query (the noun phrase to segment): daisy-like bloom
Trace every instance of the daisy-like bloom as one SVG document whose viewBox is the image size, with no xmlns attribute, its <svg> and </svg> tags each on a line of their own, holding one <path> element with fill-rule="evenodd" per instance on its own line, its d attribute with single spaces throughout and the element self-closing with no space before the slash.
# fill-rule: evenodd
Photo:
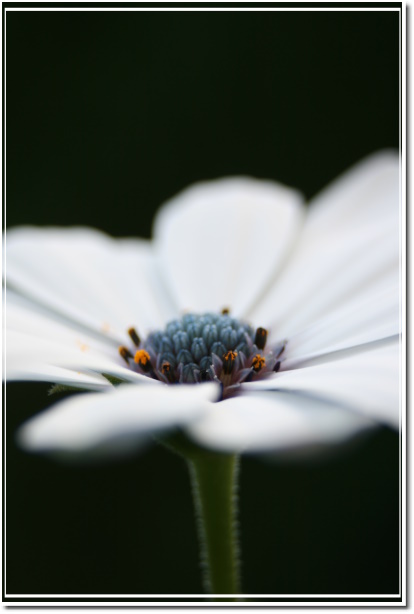
<svg viewBox="0 0 414 614">
<path fill-rule="evenodd" d="M 100 450 L 127 450 L 156 433 L 178 428 L 199 445 L 222 452 L 277 451 L 337 443 L 378 424 L 399 428 L 400 287 L 399 270 L 399 167 L 397 154 L 388 151 L 369 158 L 338 179 L 306 207 L 300 194 L 277 183 L 246 178 L 231 178 L 197 184 L 172 199 L 157 214 L 153 240 L 113 239 L 94 229 L 21 227 L 7 232 L 7 352 L 6 373 L 8 380 L 40 380 L 88 391 L 53 403 L 50 408 L 28 421 L 19 431 L 20 444 L 32 451 L 79 453 Z"/>
</svg>

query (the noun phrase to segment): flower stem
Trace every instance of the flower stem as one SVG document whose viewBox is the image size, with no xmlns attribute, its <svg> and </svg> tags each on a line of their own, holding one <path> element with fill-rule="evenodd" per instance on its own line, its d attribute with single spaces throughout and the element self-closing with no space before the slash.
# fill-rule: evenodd
<svg viewBox="0 0 414 614">
<path fill-rule="evenodd" d="M 204 579 L 206 592 L 213 594 L 238 594 L 240 590 L 240 577 L 239 551 L 237 539 L 236 510 L 237 506 L 236 489 L 236 483 L 238 471 L 238 459 L 235 455 L 204 454 L 188 460 L 195 508 L 198 519 L 198 527 L 201 550 L 201 561 L 205 571 Z"/>
<path fill-rule="evenodd" d="M 239 459 L 237 455 L 220 454 L 203 449 L 194 444 L 182 434 L 177 434 L 158 440 L 167 448 L 183 457 L 186 461 L 190 472 L 201 554 L 201 562 L 204 573 L 204 582 L 206 593 L 211 594 L 235 595 L 241 593 L 240 578 L 240 554 L 237 536 L 237 483 L 239 464 Z M 222 597 L 214 600 L 227 601 L 240 601 L 235 597 Z"/>
</svg>

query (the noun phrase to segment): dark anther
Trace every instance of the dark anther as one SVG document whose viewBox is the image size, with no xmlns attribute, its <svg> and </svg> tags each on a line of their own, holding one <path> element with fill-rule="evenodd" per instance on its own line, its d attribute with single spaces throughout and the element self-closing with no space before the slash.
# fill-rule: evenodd
<svg viewBox="0 0 414 614">
<path fill-rule="evenodd" d="M 153 370 L 151 363 L 150 357 L 147 351 L 145 350 L 138 350 L 135 355 L 134 360 L 142 369 L 145 373 L 152 372 Z"/>
<path fill-rule="evenodd" d="M 233 351 L 229 350 L 223 357 L 223 368 L 224 374 L 228 375 L 229 374 L 231 373 L 237 356 L 237 351 Z"/>
<path fill-rule="evenodd" d="M 224 397 L 224 387 L 223 383 L 220 383 L 220 395 L 218 401 L 222 401 Z"/>
<path fill-rule="evenodd" d="M 128 334 L 130 337 L 135 346 L 137 346 L 137 348 L 140 344 L 140 338 L 137 333 L 135 329 L 135 328 L 132 327 L 128 329 Z"/>
<path fill-rule="evenodd" d="M 202 369 L 200 373 L 200 374 L 201 381 L 210 381 L 211 379 L 209 372 L 207 369 Z"/>
<path fill-rule="evenodd" d="M 121 356 L 126 362 L 128 365 L 129 363 L 129 359 L 132 359 L 133 357 L 130 351 L 124 346 L 120 346 L 118 351 Z"/>
<path fill-rule="evenodd" d="M 280 368 L 281 362 L 282 361 L 277 361 L 275 365 L 273 370 L 274 372 L 278 372 Z"/>
<path fill-rule="evenodd" d="M 256 354 L 253 359 L 252 362 L 252 367 L 255 372 L 258 372 L 265 366 L 266 362 L 265 358 L 259 354 Z"/>
<path fill-rule="evenodd" d="M 175 383 L 176 381 L 171 365 L 168 361 L 166 361 L 162 363 L 161 369 L 162 373 L 167 379 L 170 383 Z"/>
<path fill-rule="evenodd" d="M 285 349 L 286 345 L 285 342 L 282 347 L 278 353 L 276 357 L 277 358 L 279 358 L 283 353 Z"/>
<path fill-rule="evenodd" d="M 221 312 L 222 315 L 228 315 L 230 313 L 230 309 L 227 307 L 226 307 L 222 309 Z"/>
<path fill-rule="evenodd" d="M 263 350 L 265 347 L 267 339 L 267 334 L 268 334 L 266 329 L 259 327 L 256 331 L 255 340 L 254 342 L 258 349 Z"/>
</svg>

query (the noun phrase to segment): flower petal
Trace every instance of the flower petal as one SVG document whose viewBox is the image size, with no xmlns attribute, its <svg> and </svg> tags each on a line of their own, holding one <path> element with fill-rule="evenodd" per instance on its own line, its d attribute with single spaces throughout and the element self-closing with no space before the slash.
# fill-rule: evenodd
<svg viewBox="0 0 414 614">
<path fill-rule="evenodd" d="M 400 422 L 400 364 L 401 350 L 398 341 L 387 345 L 334 361 L 289 371 L 283 371 L 269 379 L 243 385 L 244 389 L 252 391 L 267 390 L 274 390 L 276 396 L 281 391 L 289 391 L 299 396 L 312 395 L 328 403 L 360 413 L 398 429 Z"/>
<path fill-rule="evenodd" d="M 329 406 L 314 399 L 284 392 L 274 393 L 259 392 L 233 398 L 210 406 L 209 411 L 194 423 L 187 427 L 188 434 L 202 446 L 226 452 L 252 452 L 279 451 L 341 442 L 361 431 L 373 426 L 372 421 L 362 416 L 334 406 Z"/>
<path fill-rule="evenodd" d="M 14 365 L 10 374 L 7 369 L 7 381 L 26 381 L 49 382 L 84 390 L 104 391 L 112 387 L 108 380 L 99 374 L 89 374 L 79 371 L 75 371 L 50 365 L 40 364 L 36 364 L 33 369 L 23 363 L 22 365 Z"/>
<path fill-rule="evenodd" d="M 355 167 L 323 192 L 311 205 L 297 248 L 273 287 L 252 315 L 253 321 L 272 328 L 272 338 L 290 337 L 296 332 L 304 329 L 338 309 L 346 308 L 348 302 L 352 303 L 361 292 L 366 302 L 373 301 L 379 287 L 384 288 L 388 279 L 390 291 L 395 291 L 398 298 L 399 268 L 399 171 L 398 156 L 391 153 L 383 153 L 372 157 Z M 358 309 L 354 309 L 353 315 L 346 324 L 351 335 L 353 320 L 357 330 L 361 325 Z M 393 310 L 394 324 L 399 323 Z"/>
<path fill-rule="evenodd" d="M 154 260 L 150 243 L 143 240 L 114 240 L 98 231 L 85 228 L 46 228 L 22 227 L 7 231 L 6 242 L 7 268 L 7 283 L 27 296 L 72 320 L 110 337 L 120 340 L 124 330 L 133 325 L 145 332 L 163 325 L 166 319 L 176 314 L 154 275 Z"/>
<path fill-rule="evenodd" d="M 210 402 L 218 399 L 219 387 L 213 384 L 207 384 L 202 386 L 156 387 L 121 386 L 105 393 L 91 393 L 73 396 L 59 403 L 28 421 L 21 428 L 18 435 L 19 442 L 25 449 L 41 451 L 61 451 L 80 452 L 115 442 L 130 442 L 131 437 L 138 440 L 148 437 L 151 433 L 178 426 L 188 423 L 204 412 Z"/>
<path fill-rule="evenodd" d="M 278 371 L 282 372 L 300 369 L 307 367 L 314 366 L 346 359 L 352 360 L 358 355 L 362 353 L 378 350 L 400 342 L 400 335 L 395 335 L 385 338 L 348 347 L 332 347 L 323 351 L 318 351 L 295 358 L 287 358 L 281 362 Z"/>
<path fill-rule="evenodd" d="M 49 340 L 66 346 L 70 349 L 81 346 L 88 346 L 108 357 L 116 355 L 118 346 L 114 340 L 105 336 L 95 335 L 90 330 L 69 323 L 63 318 L 35 304 L 30 300 L 15 293 L 11 289 L 7 289 L 5 315 L 7 331 L 14 331 L 34 336 L 40 339 Z"/>
<path fill-rule="evenodd" d="M 117 354 L 111 359 L 90 347 L 81 340 L 72 346 L 50 339 L 45 339 L 29 334 L 11 330 L 7 332 L 6 345 L 6 378 L 10 380 L 37 380 L 65 383 L 67 382 L 55 378 L 56 374 L 65 372 L 54 369 L 57 367 L 74 371 L 90 371 L 100 374 L 106 374 L 123 380 L 141 384 L 161 385 L 161 383 L 133 371 L 127 367 L 123 366 L 121 357 Z"/>
<path fill-rule="evenodd" d="M 291 368 L 290 365 L 297 362 L 304 363 L 311 356 L 329 359 L 330 353 L 348 348 L 357 350 L 358 346 L 376 342 L 399 335 L 401 329 L 400 320 L 400 296 L 398 284 L 393 274 L 383 278 L 382 283 L 377 283 L 374 288 L 371 283 L 368 289 L 361 291 L 354 297 L 304 330 L 290 337 L 286 346 L 286 359 L 285 368 Z"/>
<path fill-rule="evenodd" d="M 272 274 L 280 267 L 295 237 L 302 219 L 301 198 L 297 192 L 275 183 L 243 178 L 231 178 L 198 184 L 186 190 L 167 203 L 156 219 L 155 236 L 158 245 L 160 268 L 180 309 L 200 312 L 230 307 L 235 316 L 243 315 L 263 290 Z"/>
<path fill-rule="evenodd" d="M 109 387 L 108 381 L 98 374 L 102 372 L 114 375 L 124 380 L 131 379 L 130 372 L 134 381 L 150 381 L 126 368 L 115 345 L 106 338 L 96 338 L 61 322 L 47 313 L 43 313 L 28 301 L 8 289 L 6 304 L 6 360 L 4 365 L 5 377 L 9 381 L 25 380 L 30 381 L 45 381 L 90 388 L 101 389 Z M 99 372 L 94 374 L 81 372 L 86 369 Z"/>
</svg>

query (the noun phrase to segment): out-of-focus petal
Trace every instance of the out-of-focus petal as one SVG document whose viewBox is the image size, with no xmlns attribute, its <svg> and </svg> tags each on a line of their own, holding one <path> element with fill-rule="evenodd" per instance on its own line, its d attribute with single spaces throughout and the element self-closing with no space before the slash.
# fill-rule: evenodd
<svg viewBox="0 0 414 614">
<path fill-rule="evenodd" d="M 191 437 L 203 446 L 225 452 L 253 452 L 278 451 L 331 444 L 343 441 L 360 431 L 374 426 L 372 421 L 361 415 L 303 396 L 281 392 L 276 394 L 269 392 L 258 392 L 233 398 L 210 406 L 209 412 L 187 428 Z"/>
<path fill-rule="evenodd" d="M 73 321 L 100 333 L 118 340 L 129 326 L 135 326 L 144 333 L 163 325 L 166 319 L 175 315 L 172 305 L 159 282 L 154 266 L 152 247 L 149 241 L 128 239 L 116 240 L 98 231 L 80 227 L 64 229 L 51 227 L 47 228 L 21 227 L 7 231 L 6 242 L 6 265 L 7 283 L 20 292 Z"/>
<path fill-rule="evenodd" d="M 25 364 L 15 364 L 11 373 L 7 378 L 8 382 L 17 381 L 48 382 L 50 383 L 59 384 L 73 388 L 84 390 L 104 391 L 112 386 L 106 378 L 98 374 L 91 374 L 58 367 L 51 365 L 37 364 L 35 368 L 31 368 Z"/>
<path fill-rule="evenodd" d="M 233 178 L 198 184 L 186 190 L 167 203 L 156 219 L 155 232 L 161 273 L 169 286 L 179 309 L 200 312 L 230 307 L 233 315 L 238 316 L 243 315 L 267 285 L 272 274 L 280 268 L 296 236 L 302 220 L 302 199 L 297 192 L 275 183 L 244 178 Z"/>
<path fill-rule="evenodd" d="M 343 408 L 352 413 L 358 412 L 395 428 L 399 428 L 400 414 L 400 369 L 401 349 L 398 341 L 387 345 L 340 359 L 324 363 L 288 371 L 283 371 L 269 379 L 242 385 L 249 391 L 274 390 L 276 400 L 281 392 L 289 392 L 301 398 L 305 395 L 317 397 L 324 403 Z"/>
<path fill-rule="evenodd" d="M 26 422 L 18 433 L 19 443 L 28 450 L 81 452 L 115 442 L 130 441 L 132 436 L 138 440 L 147 438 L 151 433 L 187 424 L 202 414 L 217 397 L 220 388 L 212 383 L 201 386 L 157 387 L 121 386 L 105 393 L 91 393 L 74 396 L 57 404 Z"/>
<path fill-rule="evenodd" d="M 399 217 L 400 213 L 398 156 L 391 153 L 383 153 L 374 156 L 358 165 L 335 182 L 310 204 L 308 216 L 294 252 L 270 291 L 251 315 L 254 322 L 259 322 L 270 327 L 272 339 L 290 336 L 318 322 L 335 311 L 354 307 L 360 293 L 366 303 L 374 301 L 380 287 L 384 291 L 395 292 L 391 319 L 387 313 L 384 322 L 398 328 L 398 316 L 395 306 L 399 293 Z M 352 318 L 347 324 L 351 338 L 362 324 L 356 307 L 354 315 L 356 330 L 352 331 Z M 322 334 L 321 343 L 326 345 L 326 339 Z"/>
</svg>

